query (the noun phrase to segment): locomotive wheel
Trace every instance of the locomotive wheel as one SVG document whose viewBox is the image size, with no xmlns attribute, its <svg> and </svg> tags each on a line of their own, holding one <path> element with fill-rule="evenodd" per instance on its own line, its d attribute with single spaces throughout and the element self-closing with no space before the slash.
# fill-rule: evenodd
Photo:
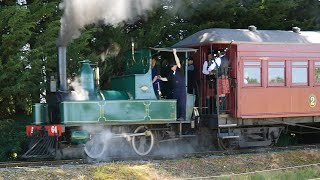
<svg viewBox="0 0 320 180">
<path fill-rule="evenodd" d="M 96 159 L 101 158 L 104 153 L 106 149 L 106 146 L 104 142 L 100 136 L 98 135 L 99 136 L 94 136 L 92 139 L 85 143 L 84 150 L 87 156 L 93 159 Z"/>
<path fill-rule="evenodd" d="M 148 128 L 144 126 L 140 126 L 135 129 L 134 133 L 145 133 L 145 135 L 139 136 L 133 136 L 131 141 L 133 149 L 138 155 L 143 156 L 144 156 L 150 153 L 152 150 L 154 146 L 154 137 L 153 133 L 149 130 L 146 129 Z"/>
<path fill-rule="evenodd" d="M 218 144 L 220 148 L 220 149 L 225 150 L 232 150 L 237 149 L 239 145 L 238 143 L 238 139 L 233 138 L 231 139 L 226 139 L 218 138 L 217 141 L 218 139 Z"/>
</svg>

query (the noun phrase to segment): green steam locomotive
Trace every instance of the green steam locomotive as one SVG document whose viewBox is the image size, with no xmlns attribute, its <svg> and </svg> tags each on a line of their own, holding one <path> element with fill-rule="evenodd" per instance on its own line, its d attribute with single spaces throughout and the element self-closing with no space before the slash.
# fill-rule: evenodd
<svg viewBox="0 0 320 180">
<path fill-rule="evenodd" d="M 26 133 L 29 138 L 28 151 L 22 156 L 25 158 L 66 158 L 67 154 L 84 154 L 94 159 L 102 158 L 114 140 L 119 140 L 136 153 L 141 156 L 147 155 L 153 151 L 156 145 L 162 142 L 174 139 L 179 139 L 190 135 L 184 135 L 184 131 L 190 131 L 190 129 L 195 128 L 195 121 L 191 117 L 194 110 L 194 96 L 190 94 L 187 95 L 187 120 L 182 122 L 177 120 L 177 113 L 176 100 L 172 99 L 158 98 L 152 84 L 151 71 L 152 52 L 165 53 L 173 50 L 169 48 L 165 49 L 149 49 L 133 50 L 128 52 L 123 56 L 125 61 L 124 75 L 112 78 L 112 90 L 101 90 L 99 87 L 99 68 L 91 64 L 88 60 L 82 61 L 77 80 L 68 87 L 66 75 L 66 47 L 58 47 L 59 77 L 58 82 L 52 77 L 50 81 L 50 92 L 48 92 L 47 103 L 38 103 L 33 105 L 33 124 L 26 127 Z M 180 55 L 196 51 L 195 49 L 187 48 L 177 50 Z"/>
</svg>

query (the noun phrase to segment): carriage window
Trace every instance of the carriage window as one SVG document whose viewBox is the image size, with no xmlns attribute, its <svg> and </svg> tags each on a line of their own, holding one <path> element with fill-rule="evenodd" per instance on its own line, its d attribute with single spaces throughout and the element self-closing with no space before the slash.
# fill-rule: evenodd
<svg viewBox="0 0 320 180">
<path fill-rule="evenodd" d="M 245 61 L 244 64 L 244 85 L 247 86 L 261 86 L 261 61 Z"/>
<path fill-rule="evenodd" d="M 306 61 L 302 61 L 298 62 L 292 62 L 292 83 L 298 85 L 307 85 L 308 83 L 308 62 Z"/>
<path fill-rule="evenodd" d="M 315 63 L 315 81 L 317 84 L 320 83 L 320 61 L 316 62 Z"/>
<path fill-rule="evenodd" d="M 268 84 L 271 86 L 284 86 L 285 84 L 285 62 L 283 61 L 279 61 L 275 62 L 268 62 Z"/>
</svg>

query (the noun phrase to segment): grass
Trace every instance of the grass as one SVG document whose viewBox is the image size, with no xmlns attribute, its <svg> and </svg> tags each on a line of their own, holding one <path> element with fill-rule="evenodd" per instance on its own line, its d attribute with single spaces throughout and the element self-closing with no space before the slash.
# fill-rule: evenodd
<svg viewBox="0 0 320 180">
<path fill-rule="evenodd" d="M 320 176 L 320 167 L 318 166 L 312 166 L 314 167 L 310 167 L 295 169 L 283 170 L 275 171 L 261 172 L 246 174 L 245 173 L 240 175 L 222 176 L 215 179 L 224 180 L 230 179 L 235 180 L 275 180 L 279 179 L 284 180 L 299 180 L 310 179 L 319 178 Z"/>
<path fill-rule="evenodd" d="M 286 169 L 285 167 L 289 167 L 297 165 L 308 164 L 315 161 L 319 163 L 319 151 L 308 150 L 306 151 L 290 152 L 282 153 L 284 152 L 264 155 L 246 155 L 234 157 L 233 156 L 210 159 L 206 158 L 197 158 L 174 160 L 155 162 L 143 162 L 139 163 L 135 162 L 129 163 L 108 163 L 103 166 L 99 167 L 94 170 L 94 179 L 136 179 L 140 180 L 151 179 L 167 179 L 199 177 L 209 177 L 208 179 L 257 180 L 270 180 L 279 179 L 298 180 L 318 178 L 320 177 L 320 165 Z M 264 171 L 274 168 L 278 170 Z M 234 173 L 231 176 L 230 173 Z"/>
<path fill-rule="evenodd" d="M 101 180 L 108 179 L 136 179 L 140 180 L 157 179 L 167 179 L 184 178 L 177 176 L 170 176 L 165 173 L 161 173 L 157 169 L 153 163 L 142 164 L 112 163 L 108 164 L 95 169 L 93 178 Z M 299 180 L 319 178 L 320 176 L 320 166 L 315 165 L 315 166 L 304 167 L 288 169 L 284 169 L 260 172 L 245 173 L 229 175 L 213 176 L 200 176 L 204 179 L 209 179 L 230 180 L 228 179 L 237 180 L 275 180 L 279 179 L 284 180 Z"/>
<path fill-rule="evenodd" d="M 170 179 L 183 179 L 201 177 L 211 177 L 209 179 L 224 179 L 255 180 L 292 179 L 294 180 L 320 178 L 320 165 L 304 166 L 302 165 L 315 164 L 320 163 L 320 149 L 316 148 L 314 149 L 296 150 L 281 152 L 264 152 L 256 154 L 229 155 L 225 156 L 218 156 L 212 155 L 200 158 L 192 157 L 182 159 L 149 161 L 131 161 L 103 163 L 88 165 L 67 165 L 59 167 L 27 168 L 0 169 L 0 179 L 24 179 L 41 180 L 46 179 L 50 180 L 59 179 L 95 179 L 99 180 L 112 179 L 128 179 L 136 180 L 157 179 L 161 180 Z M 288 168 L 286 167 L 302 166 L 298 168 Z M 272 171 L 269 169 L 277 169 Z"/>
<path fill-rule="evenodd" d="M 165 179 L 169 178 L 157 172 L 155 168 L 154 169 L 154 164 L 149 163 L 145 164 L 127 164 L 129 163 L 122 164 L 116 163 L 118 164 L 112 163 L 108 163 L 108 165 L 106 165 L 96 168 L 93 175 L 93 178 L 98 180 L 113 179 L 124 179 L 122 180 L 128 179 L 132 180 L 133 179 L 143 180 L 156 179 Z"/>
</svg>

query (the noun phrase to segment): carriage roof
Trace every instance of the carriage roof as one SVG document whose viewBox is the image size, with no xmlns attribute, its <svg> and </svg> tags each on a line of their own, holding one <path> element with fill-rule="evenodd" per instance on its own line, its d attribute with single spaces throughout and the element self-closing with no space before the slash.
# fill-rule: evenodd
<svg viewBox="0 0 320 180">
<path fill-rule="evenodd" d="M 291 31 L 271 30 L 259 30 L 251 31 L 247 29 L 231 29 L 213 28 L 211 29 L 206 29 L 198 32 L 188 37 L 172 46 L 173 47 L 186 47 L 204 45 L 214 43 L 229 43 L 233 40 L 235 44 L 244 43 L 274 44 L 320 44 L 320 31 L 305 31 L 295 32 Z"/>
</svg>

